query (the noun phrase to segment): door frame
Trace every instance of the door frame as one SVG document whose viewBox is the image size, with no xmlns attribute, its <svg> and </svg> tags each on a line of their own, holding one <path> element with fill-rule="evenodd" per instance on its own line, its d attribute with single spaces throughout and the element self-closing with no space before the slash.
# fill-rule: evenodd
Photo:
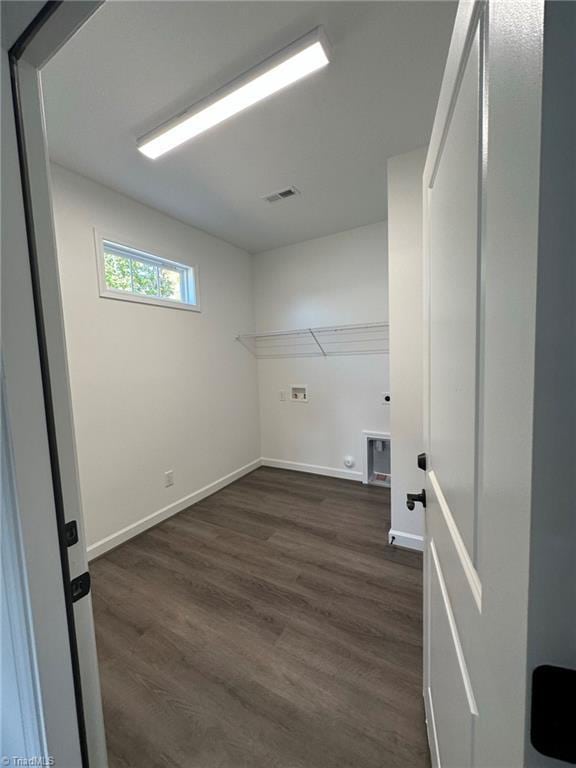
<svg viewBox="0 0 576 768">
<path fill-rule="evenodd" d="M 17 446 L 25 430 L 39 442 L 37 461 L 50 457 L 41 509 L 52 509 L 53 516 L 43 515 L 42 525 L 38 525 L 38 499 L 25 498 L 22 485 L 16 487 L 24 551 L 37 552 L 43 524 L 47 528 L 42 545 L 48 550 L 52 568 L 40 574 L 39 558 L 28 557 L 25 563 L 35 635 L 34 640 L 43 710 L 43 723 L 49 755 L 59 763 L 64 759 L 78 765 L 78 750 L 82 768 L 91 765 L 104 768 L 107 761 L 90 593 L 79 600 L 72 595 L 72 580 L 80 575 L 89 584 L 79 484 L 55 239 L 40 74 L 41 68 L 93 14 L 103 2 L 67 2 L 55 0 L 45 3 L 7 50 L 15 134 L 21 190 L 21 208 L 29 271 L 16 290 L 34 313 L 35 345 L 14 339 L 5 345 L 7 416 L 12 435 L 16 476 L 38 468 Z M 29 358 L 34 369 L 37 401 L 43 408 L 42 418 L 24 424 L 19 415 L 28 404 L 21 403 L 17 372 L 11 364 L 16 355 Z M 56 642 L 49 625 L 66 628 L 67 647 L 49 649 Z M 66 542 L 66 524 L 73 519 L 78 529 L 77 544 Z M 70 687 L 74 702 L 73 713 L 68 707 Z M 27 519 L 36 512 L 36 525 Z M 17 323 L 10 313 L 7 325 Z M 51 611 L 39 608 L 48 602 Z"/>
</svg>

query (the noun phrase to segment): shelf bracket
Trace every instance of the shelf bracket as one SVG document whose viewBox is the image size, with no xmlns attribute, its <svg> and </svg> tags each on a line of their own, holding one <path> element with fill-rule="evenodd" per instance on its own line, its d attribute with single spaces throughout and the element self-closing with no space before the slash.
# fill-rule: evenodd
<svg viewBox="0 0 576 768">
<path fill-rule="evenodd" d="M 323 356 L 326 358 L 327 354 L 322 346 L 312 328 L 308 329 L 313 338 L 320 350 Z"/>
</svg>

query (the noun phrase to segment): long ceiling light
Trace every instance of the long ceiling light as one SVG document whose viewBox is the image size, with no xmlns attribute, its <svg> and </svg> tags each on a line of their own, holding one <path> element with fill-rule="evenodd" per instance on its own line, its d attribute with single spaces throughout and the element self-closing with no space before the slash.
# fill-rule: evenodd
<svg viewBox="0 0 576 768">
<path fill-rule="evenodd" d="M 203 100 L 138 140 L 138 149 L 149 158 L 155 159 L 167 152 L 286 87 L 323 67 L 329 63 L 329 47 L 323 29 L 319 27 Z"/>
</svg>

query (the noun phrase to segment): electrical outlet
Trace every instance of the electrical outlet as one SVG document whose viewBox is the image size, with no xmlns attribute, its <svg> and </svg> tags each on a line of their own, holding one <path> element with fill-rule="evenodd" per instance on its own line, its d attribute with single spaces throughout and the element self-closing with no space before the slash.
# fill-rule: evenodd
<svg viewBox="0 0 576 768">
<path fill-rule="evenodd" d="M 174 475 L 173 470 L 169 470 L 164 473 L 165 483 L 165 487 L 169 487 L 174 485 Z"/>
</svg>

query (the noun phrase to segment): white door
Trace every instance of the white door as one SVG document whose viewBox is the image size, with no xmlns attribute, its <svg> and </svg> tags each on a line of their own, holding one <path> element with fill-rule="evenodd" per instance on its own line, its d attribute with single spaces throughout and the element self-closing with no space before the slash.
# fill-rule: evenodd
<svg viewBox="0 0 576 768">
<path fill-rule="evenodd" d="M 426 485 L 425 616 L 425 699 L 433 765 L 445 768 L 521 768 L 524 764 L 527 713 L 527 630 L 531 468 L 539 177 L 541 86 L 544 2 L 529 1 L 460 3 L 424 174 L 425 301 L 425 401 Z"/>
</svg>

